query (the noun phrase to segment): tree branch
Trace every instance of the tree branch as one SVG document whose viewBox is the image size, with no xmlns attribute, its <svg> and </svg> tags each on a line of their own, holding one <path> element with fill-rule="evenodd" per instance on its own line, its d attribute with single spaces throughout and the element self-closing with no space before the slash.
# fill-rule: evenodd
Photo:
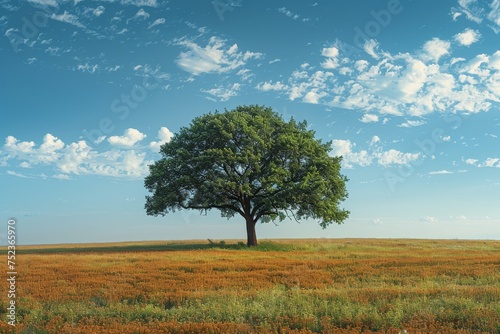
<svg viewBox="0 0 500 334">
<path fill-rule="evenodd" d="M 187 205 L 179 204 L 182 208 L 187 209 L 205 210 L 214 209 L 227 209 L 232 210 L 237 212 L 244 217 L 246 217 L 244 213 L 241 209 L 231 205 L 215 205 L 199 206 Z"/>
</svg>

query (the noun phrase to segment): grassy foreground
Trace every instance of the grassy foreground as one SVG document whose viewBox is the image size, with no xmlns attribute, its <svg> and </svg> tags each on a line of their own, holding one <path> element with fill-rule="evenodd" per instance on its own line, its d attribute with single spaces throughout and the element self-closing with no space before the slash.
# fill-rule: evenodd
<svg viewBox="0 0 500 334">
<path fill-rule="evenodd" d="M 217 242 L 200 241 L 178 242 L 157 242 L 17 247 L 17 326 L 8 326 L 6 315 L 8 304 L 6 282 L 2 283 L 0 303 L 0 333 L 254 333 L 396 333 L 463 333 L 500 333 L 500 241 L 401 240 L 365 239 L 313 239 L 307 240 L 278 240 L 261 242 L 259 247 L 248 249 L 237 241 Z"/>
</svg>

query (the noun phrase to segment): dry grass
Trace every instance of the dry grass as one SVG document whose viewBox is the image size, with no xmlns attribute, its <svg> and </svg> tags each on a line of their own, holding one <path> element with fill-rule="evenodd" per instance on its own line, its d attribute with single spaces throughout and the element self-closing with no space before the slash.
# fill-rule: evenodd
<svg viewBox="0 0 500 334">
<path fill-rule="evenodd" d="M 202 241 L 170 242 L 144 242 L 74 245 L 19 246 L 17 291 L 18 297 L 18 333 L 326 333 L 399 333 L 405 330 L 409 333 L 500 333 L 500 241 L 342 239 L 304 240 L 263 241 L 256 249 L 248 249 L 234 240 L 223 243 Z M 6 293 L 2 293 L 0 308 L 1 316 L 0 333 L 15 332 L 5 323 L 7 302 Z"/>
</svg>

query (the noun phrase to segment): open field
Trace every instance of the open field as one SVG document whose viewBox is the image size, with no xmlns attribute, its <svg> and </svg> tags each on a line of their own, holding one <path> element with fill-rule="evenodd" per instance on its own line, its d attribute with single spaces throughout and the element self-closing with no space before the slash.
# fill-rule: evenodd
<svg viewBox="0 0 500 334">
<path fill-rule="evenodd" d="M 3 282 L 0 303 L 0 333 L 277 333 L 405 333 L 478 333 L 500 333 L 500 241 L 419 240 L 403 239 L 311 239 L 261 241 L 259 247 L 248 249 L 235 241 L 217 242 L 199 241 L 177 242 L 143 242 L 111 244 L 19 246 L 17 256 L 17 311 L 18 323 L 14 329 L 6 324 L 7 288 Z"/>
</svg>

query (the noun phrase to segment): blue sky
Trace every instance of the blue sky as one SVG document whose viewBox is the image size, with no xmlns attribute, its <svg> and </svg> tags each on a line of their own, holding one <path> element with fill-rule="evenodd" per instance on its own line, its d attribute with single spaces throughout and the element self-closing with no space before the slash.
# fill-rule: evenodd
<svg viewBox="0 0 500 334">
<path fill-rule="evenodd" d="M 0 0 L 1 57 L 0 86 L 0 211 L 4 226 L 11 216 L 18 220 L 18 241 L 23 244 L 148 240 L 246 238 L 242 219 L 224 220 L 215 210 L 206 216 L 184 211 L 162 217 L 149 217 L 145 215 L 143 178 L 148 174 L 148 165 L 159 158 L 158 148 L 195 117 L 213 111 L 245 104 L 268 105 L 287 118 L 306 119 L 318 138 L 332 142 L 332 154 L 344 156 L 342 172 L 348 177 L 349 198 L 342 205 L 352 212 L 345 224 L 322 230 L 314 221 L 257 225 L 257 238 L 310 237 L 469 238 L 500 239 L 500 130 L 500 0 L 419 1 L 403 0 L 365 1 L 260 1 L 240 0 L 196 1 L 122 0 L 91 1 L 32 0 L 22 1 Z"/>
</svg>

